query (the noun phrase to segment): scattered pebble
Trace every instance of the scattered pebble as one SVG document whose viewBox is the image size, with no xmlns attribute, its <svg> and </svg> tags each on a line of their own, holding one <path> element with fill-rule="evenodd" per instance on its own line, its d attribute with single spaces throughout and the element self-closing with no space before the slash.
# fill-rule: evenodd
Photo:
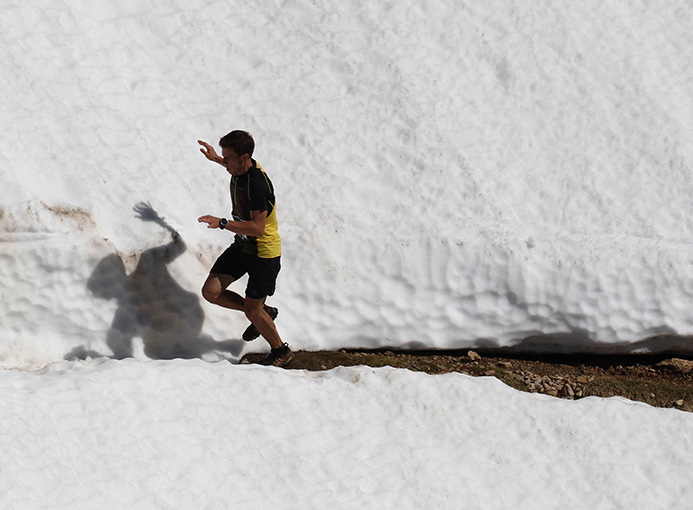
<svg viewBox="0 0 693 510">
<path fill-rule="evenodd" d="M 587 378 L 584 378 L 584 383 L 580 382 L 579 378 L 575 381 L 571 381 L 561 376 L 539 376 L 529 372 L 521 371 L 517 374 L 527 387 L 527 390 L 532 393 L 541 393 L 549 395 L 571 399 L 581 398 L 586 395 L 586 391 L 583 385 L 587 383 Z"/>
</svg>

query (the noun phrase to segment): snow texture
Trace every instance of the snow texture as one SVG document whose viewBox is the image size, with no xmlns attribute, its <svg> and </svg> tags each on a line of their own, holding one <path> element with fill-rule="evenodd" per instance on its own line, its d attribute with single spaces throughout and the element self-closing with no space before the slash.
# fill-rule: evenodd
<svg viewBox="0 0 693 510">
<path fill-rule="evenodd" d="M 256 157 L 275 181 L 284 254 L 275 306 L 281 307 L 281 335 L 294 346 L 307 349 L 400 347 L 425 349 L 512 346 L 522 350 L 625 352 L 676 348 L 689 351 L 693 326 L 690 242 L 693 218 L 691 201 L 693 38 L 690 3 L 606 3 L 438 2 L 426 7 L 413 2 L 354 2 L 263 1 L 252 4 L 118 1 L 96 7 L 77 1 L 4 2 L 0 43 L 3 140 L 0 200 L 1 361 L 4 366 L 39 366 L 78 351 L 108 355 L 137 352 L 156 357 L 206 353 L 212 358 L 237 359 L 244 347 L 235 343 L 246 323 L 200 301 L 199 286 L 231 236 L 202 228 L 195 219 L 203 214 L 228 215 L 228 174 L 198 153 L 197 139 L 215 142 L 236 127 L 250 131 L 257 141 Z M 132 207 L 146 201 L 182 238 L 176 256 L 160 256 L 172 238 L 160 223 L 140 221 Z M 123 327 L 131 338 L 115 345 L 113 321 L 126 321 L 124 308 L 139 308 L 140 320 Z M 169 315 L 179 315 L 185 338 L 174 338 L 179 326 L 161 325 Z M 141 291 L 132 280 L 159 288 Z M 128 292 L 106 288 L 130 284 Z"/>
<path fill-rule="evenodd" d="M 492 378 L 474 378 L 458 374 L 433 376 L 396 369 L 344 368 L 318 373 L 188 360 L 142 362 L 130 359 L 52 364 L 39 374 L 6 371 L 0 378 L 0 448 L 4 454 L 0 474 L 0 502 L 3 508 L 40 509 L 48 508 L 217 509 L 431 508 L 502 509 L 690 509 L 693 445 L 690 440 L 693 414 L 656 408 L 618 398 L 569 401 L 519 392 Z"/>
<path fill-rule="evenodd" d="M 202 301 L 199 290 L 212 264 L 232 237 L 196 223 L 201 214 L 229 215 L 228 174 L 198 153 L 198 138 L 214 143 L 231 129 L 247 129 L 257 139 L 256 157 L 275 183 L 284 253 L 276 297 L 279 334 L 296 349 L 513 347 L 519 350 L 621 352 L 691 349 L 691 163 L 693 159 L 693 8 L 688 0 L 662 2 L 368 1 L 261 0 L 257 2 L 4 0 L 0 4 L 0 120 L 3 146 L 0 157 L 0 507 L 11 509 L 442 508 L 497 509 L 692 509 L 692 415 L 616 399 L 566 401 L 518 392 L 489 377 L 431 376 L 393 369 L 341 368 L 318 374 L 235 364 L 247 351 L 267 350 L 261 339 L 249 344 L 239 340 L 248 320 Z"/>
</svg>

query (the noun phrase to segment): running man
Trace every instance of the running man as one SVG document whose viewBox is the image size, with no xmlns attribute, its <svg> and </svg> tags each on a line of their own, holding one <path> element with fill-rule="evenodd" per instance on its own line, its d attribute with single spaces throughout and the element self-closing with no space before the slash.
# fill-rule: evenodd
<svg viewBox="0 0 693 510">
<path fill-rule="evenodd" d="M 235 233 L 234 241 L 215 262 L 202 288 L 202 295 L 208 301 L 219 306 L 235 310 L 242 310 L 251 323 L 243 335 L 243 340 L 250 341 L 262 335 L 270 345 L 271 353 L 261 364 L 285 367 L 293 360 L 293 354 L 289 346 L 281 340 L 274 323 L 278 310 L 265 304 L 267 297 L 274 294 L 277 276 L 280 270 L 281 241 L 278 230 L 274 189 L 271 181 L 260 165 L 252 158 L 255 144 L 250 134 L 244 131 L 236 130 L 222 137 L 219 143 L 222 155 L 218 155 L 210 144 L 199 140 L 200 150 L 207 159 L 223 166 L 231 176 L 230 189 L 233 219 L 229 220 L 209 215 L 198 218 L 199 222 L 208 224 L 208 228 L 217 228 Z M 226 288 L 247 273 L 249 278 L 244 297 Z"/>
</svg>

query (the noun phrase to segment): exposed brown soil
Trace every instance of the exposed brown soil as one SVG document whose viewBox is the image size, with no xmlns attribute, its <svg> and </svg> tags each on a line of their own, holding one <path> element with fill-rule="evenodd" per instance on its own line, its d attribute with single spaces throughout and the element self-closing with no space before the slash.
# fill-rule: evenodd
<svg viewBox="0 0 693 510">
<path fill-rule="evenodd" d="M 363 365 L 374 367 L 388 366 L 433 374 L 457 372 L 475 376 L 493 376 L 514 388 L 523 391 L 543 393 L 560 398 L 577 399 L 589 396 L 606 397 L 618 396 L 660 407 L 675 408 L 693 413 L 693 360 L 664 355 L 595 356 L 575 355 L 555 355 L 545 356 L 509 355 L 495 351 L 432 352 L 354 351 L 298 351 L 289 368 L 315 371 L 328 370 L 338 366 L 350 366 Z M 242 359 L 243 363 L 256 363 L 266 355 L 260 354 L 251 354 Z"/>
</svg>

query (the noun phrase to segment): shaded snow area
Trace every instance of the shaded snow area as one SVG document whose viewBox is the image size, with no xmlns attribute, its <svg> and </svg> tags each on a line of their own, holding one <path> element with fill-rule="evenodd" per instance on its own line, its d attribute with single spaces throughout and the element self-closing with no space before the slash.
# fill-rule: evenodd
<svg viewBox="0 0 693 510">
<path fill-rule="evenodd" d="M 570 402 L 516 392 L 494 379 L 425 375 L 390 369 L 344 368 L 318 374 L 237 364 L 246 353 L 267 350 L 266 342 L 240 340 L 248 319 L 205 302 L 198 292 L 211 266 L 233 236 L 197 223 L 199 215 L 230 216 L 229 175 L 199 153 L 198 139 L 213 143 L 232 129 L 249 130 L 256 139 L 255 157 L 274 181 L 283 254 L 277 292 L 268 302 L 279 308 L 278 331 L 295 350 L 358 348 L 447 349 L 510 347 L 523 351 L 612 353 L 693 350 L 692 202 L 693 120 L 693 6 L 688 0 L 662 2 L 364 1 L 261 0 L 257 2 L 2 0 L 0 4 L 0 127 L 0 443 L 0 507 L 10 509 L 79 508 L 276 508 L 691 509 L 692 415 L 614 399 Z"/>
<path fill-rule="evenodd" d="M 474 378 L 458 374 L 433 376 L 396 369 L 342 368 L 319 374 L 199 361 L 108 361 L 56 363 L 38 374 L 7 372 L 0 378 L 3 467 L 0 473 L 0 500 L 5 508 L 128 508 L 139 509 L 312 508 L 350 508 L 593 509 L 597 508 L 652 509 L 691 508 L 690 474 L 693 470 L 693 445 L 690 441 L 693 414 L 655 408 L 617 398 L 565 401 L 516 391 L 491 378 Z"/>
</svg>

